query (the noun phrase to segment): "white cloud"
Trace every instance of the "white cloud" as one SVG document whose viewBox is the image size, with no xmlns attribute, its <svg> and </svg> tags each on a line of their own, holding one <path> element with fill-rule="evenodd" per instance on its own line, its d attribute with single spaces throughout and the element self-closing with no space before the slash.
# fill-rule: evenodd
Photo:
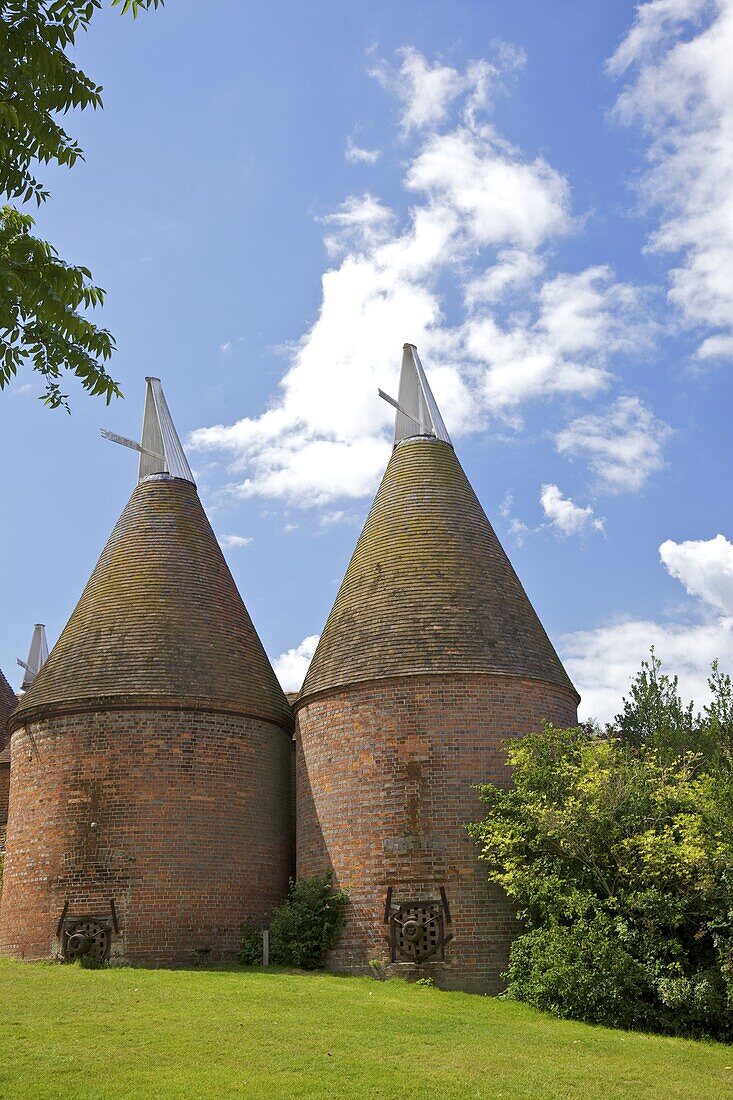
<svg viewBox="0 0 733 1100">
<path fill-rule="evenodd" d="M 733 0 L 652 0 L 638 7 L 635 23 L 608 64 L 612 74 L 627 77 L 628 84 L 617 100 L 615 116 L 626 125 L 638 120 L 648 139 L 648 167 L 641 181 L 641 198 L 660 213 L 660 222 L 648 245 L 653 251 L 675 255 L 679 260 L 670 272 L 669 297 L 686 326 L 714 331 L 698 345 L 699 359 L 733 358 L 733 64 Z"/>
<path fill-rule="evenodd" d="M 536 295 L 536 320 L 525 317 L 503 325 L 490 313 L 472 313 L 460 331 L 464 355 L 482 367 L 479 378 L 484 404 L 493 413 L 506 412 L 528 401 L 560 394 L 590 396 L 605 388 L 611 379 L 606 365 L 612 355 L 643 344 L 648 338 L 648 327 L 639 310 L 640 297 L 631 286 L 614 282 L 610 267 L 599 265 L 574 275 L 562 274 L 544 282 Z M 516 255 L 507 261 L 512 279 L 517 269 Z M 503 260 L 499 260 L 495 273 L 498 281 Z"/>
<path fill-rule="evenodd" d="M 397 51 L 401 63 L 396 70 L 384 63 L 373 68 L 371 73 L 402 102 L 401 128 L 403 136 L 408 136 L 412 131 L 436 130 L 447 121 L 454 101 L 460 96 L 465 96 L 464 118 L 471 125 L 475 124 L 477 114 L 489 107 L 490 92 L 501 87 L 502 77 L 523 66 L 526 59 L 522 51 L 506 43 L 496 43 L 494 63 L 485 59 L 469 62 L 464 72 L 437 61 L 430 63 L 419 50 L 409 46 Z"/>
<path fill-rule="evenodd" d="M 507 249 L 500 252 L 493 264 L 467 284 L 465 290 L 466 305 L 470 308 L 486 303 L 493 304 L 501 301 L 513 292 L 530 287 L 542 273 L 544 265 L 543 261 L 536 253 L 517 249 Z"/>
<path fill-rule="evenodd" d="M 350 136 L 347 142 L 345 154 L 345 159 L 351 163 L 362 163 L 370 165 L 374 165 L 378 160 L 381 155 L 381 150 L 377 149 L 368 150 L 355 144 Z"/>
<path fill-rule="evenodd" d="M 431 135 L 411 165 L 406 178 L 407 189 L 426 195 L 432 207 L 453 212 L 476 246 L 498 245 L 509 243 L 532 249 L 545 242 L 549 236 L 566 231 L 569 227 L 569 188 L 566 180 L 541 157 L 526 161 L 507 143 L 498 139 L 489 128 L 474 129 L 461 126 L 447 133 Z"/>
<path fill-rule="evenodd" d="M 659 548 L 660 558 L 670 574 L 681 582 L 690 595 L 702 601 L 703 622 L 663 622 L 618 618 L 596 629 L 576 632 L 560 639 L 559 650 L 569 674 L 583 697 L 579 715 L 609 721 L 621 710 L 621 701 L 652 644 L 668 672 L 679 675 L 682 698 L 693 699 L 699 707 L 708 695 L 707 680 L 713 660 L 719 659 L 723 671 L 733 670 L 733 545 L 721 534 L 712 539 L 677 543 L 667 539 Z"/>
<path fill-rule="evenodd" d="M 580 631 L 560 637 L 558 648 L 565 667 L 582 698 L 579 714 L 581 719 L 594 718 L 602 722 L 611 721 L 621 709 L 622 698 L 628 693 L 630 683 L 653 645 L 666 670 L 680 677 L 680 690 L 685 700 L 693 699 L 700 707 L 707 696 L 707 679 L 713 659 L 719 659 L 723 670 L 733 669 L 733 631 L 730 620 L 722 619 L 698 624 L 665 622 L 618 618 L 594 630 Z"/>
<path fill-rule="evenodd" d="M 222 535 L 218 537 L 218 542 L 223 549 L 237 549 L 242 548 L 252 543 L 252 537 L 236 535 Z"/>
<path fill-rule="evenodd" d="M 319 526 L 323 528 L 331 527 L 343 524 L 358 525 L 360 521 L 358 514 L 339 509 L 337 510 L 323 512 L 319 518 Z"/>
<path fill-rule="evenodd" d="M 512 64 L 512 54 L 495 64 L 471 62 L 464 71 L 431 64 L 410 50 L 401 57 L 411 74 L 403 88 L 428 87 L 421 108 L 405 100 L 411 130 L 419 131 L 416 147 L 406 164 L 404 186 L 413 203 L 403 219 L 372 193 L 349 197 L 323 220 L 330 266 L 323 277 L 319 317 L 289 351 L 289 363 L 272 406 L 261 415 L 194 431 L 191 447 L 230 453 L 228 494 L 270 496 L 298 506 L 317 506 L 372 494 L 389 455 L 392 413 L 376 396 L 377 387 L 395 389 L 402 344 L 408 340 L 418 345 L 444 418 L 453 435 L 483 429 L 494 417 L 518 428 L 524 404 L 558 395 L 588 398 L 611 384 L 610 359 L 649 339 L 642 294 L 616 281 L 609 267 L 599 264 L 577 273 L 544 275 L 552 244 L 573 226 L 567 180 L 541 157 L 528 158 L 476 117 L 498 73 Z M 443 288 L 457 283 L 464 293 L 465 308 L 448 322 Z M 524 312 L 505 315 L 506 300 L 521 289 Z M 438 133 L 437 122 L 452 124 Z"/>
<path fill-rule="evenodd" d="M 642 488 L 651 475 L 664 465 L 663 447 L 672 430 L 636 397 L 625 396 L 620 398 L 604 412 L 576 418 L 554 438 L 558 452 L 571 456 L 581 454 L 585 455 L 604 487 L 613 492 L 636 491 Z"/>
<path fill-rule="evenodd" d="M 395 217 L 393 211 L 382 205 L 380 201 L 367 192 L 362 197 L 351 196 L 342 203 L 338 210 L 320 219 L 329 229 L 325 238 L 325 244 L 330 257 L 336 257 L 356 253 L 368 253 L 390 239 L 390 233 Z"/>
<path fill-rule="evenodd" d="M 384 64 L 375 67 L 371 72 L 384 86 L 395 92 L 403 104 L 403 113 L 401 122 L 403 133 L 440 125 L 447 117 L 451 104 L 465 88 L 465 81 L 457 70 L 452 67 L 438 63 L 430 64 L 420 52 L 412 47 L 400 49 L 401 65 L 396 72 Z"/>
<path fill-rule="evenodd" d="M 509 536 L 515 541 L 518 546 L 522 546 L 529 534 L 533 533 L 527 525 L 520 519 L 512 514 L 514 503 L 512 491 L 508 490 L 506 493 L 499 510 L 500 515 L 505 519 Z"/>
<path fill-rule="evenodd" d="M 561 535 L 566 536 L 586 533 L 589 529 L 602 532 L 604 528 L 604 520 L 595 516 L 591 506 L 582 507 L 563 495 L 556 484 L 545 484 L 541 486 L 540 502 L 544 513 L 549 522 Z"/>
<path fill-rule="evenodd" d="M 304 680 L 309 665 L 319 640 L 319 635 L 312 635 L 303 639 L 299 645 L 283 653 L 273 661 L 274 670 L 284 691 L 289 692 L 299 691 Z"/>
<path fill-rule="evenodd" d="M 689 594 L 699 598 L 724 615 L 733 616 L 733 545 L 721 534 L 710 540 L 696 540 L 679 543 L 667 539 L 660 547 L 660 558 L 670 574 L 681 582 Z"/>
<path fill-rule="evenodd" d="M 244 336 L 237 337 L 239 338 L 224 341 L 219 345 L 219 350 L 222 355 L 227 355 L 233 351 L 236 347 L 244 342 Z"/>
<path fill-rule="evenodd" d="M 544 284 L 541 290 L 542 311 L 538 326 L 561 355 L 574 355 L 592 351 L 603 357 L 620 350 L 638 349 L 639 343 L 648 339 L 647 322 L 636 315 L 640 292 L 639 288 L 614 282 L 612 270 L 604 264 L 586 269 L 578 275 L 560 275 Z"/>
</svg>

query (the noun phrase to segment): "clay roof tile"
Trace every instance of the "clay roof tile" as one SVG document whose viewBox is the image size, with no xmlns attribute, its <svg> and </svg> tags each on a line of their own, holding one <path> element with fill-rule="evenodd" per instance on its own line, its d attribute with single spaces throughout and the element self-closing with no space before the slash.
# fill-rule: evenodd
<svg viewBox="0 0 733 1100">
<path fill-rule="evenodd" d="M 306 676 L 298 704 L 314 693 L 371 679 L 429 673 L 502 673 L 547 681 L 574 692 L 574 688 L 476 496 L 449 442 L 427 435 L 414 434 L 397 443 Z"/>
<path fill-rule="evenodd" d="M 156 473 L 138 482 L 64 631 L 15 712 L 14 721 L 62 709 L 90 706 L 152 704 L 233 710 L 289 727 L 292 720 L 290 709 L 232 577 L 192 481 Z"/>
</svg>

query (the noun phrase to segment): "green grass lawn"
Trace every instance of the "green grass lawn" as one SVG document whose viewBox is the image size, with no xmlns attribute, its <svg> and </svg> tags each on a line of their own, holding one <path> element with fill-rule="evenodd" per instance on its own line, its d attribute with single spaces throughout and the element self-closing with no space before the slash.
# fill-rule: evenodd
<svg viewBox="0 0 733 1100">
<path fill-rule="evenodd" d="M 622 1032 L 559 1021 L 520 1005 L 493 999 L 415 987 L 403 982 L 230 968 L 177 971 L 130 969 L 89 970 L 49 963 L 23 964 L 0 959 L 0 1096 L 6 1098 L 237 1097 L 379 1097 L 410 1100 L 481 1097 L 538 1098 L 686 1098 L 718 1100 L 733 1095 L 733 1047 Z"/>
</svg>

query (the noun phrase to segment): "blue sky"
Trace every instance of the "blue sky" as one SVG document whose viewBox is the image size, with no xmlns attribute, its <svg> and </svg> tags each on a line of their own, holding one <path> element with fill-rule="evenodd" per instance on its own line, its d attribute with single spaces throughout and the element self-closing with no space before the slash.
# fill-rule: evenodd
<svg viewBox="0 0 733 1100">
<path fill-rule="evenodd" d="M 4 477 L 0 666 L 16 686 L 34 622 L 45 621 L 52 644 L 63 627 L 135 482 L 135 456 L 99 439 L 99 426 L 136 437 L 142 414 L 145 375 L 160 375 L 210 518 L 263 641 L 288 687 L 296 685 L 330 608 L 390 450 L 391 415 L 375 388 L 394 389 L 404 340 L 415 341 L 465 469 L 585 701 L 580 713 L 610 718 L 633 672 L 651 644 L 700 702 L 712 658 L 733 670 L 733 556 L 729 478 L 733 289 L 733 5 L 730 0 L 604 0 L 268 4 L 171 0 L 163 11 L 132 21 L 105 10 L 79 45 L 78 61 L 104 88 L 105 110 L 72 119 L 87 160 L 72 171 L 45 172 L 53 196 L 37 223 L 68 260 L 88 264 L 109 297 L 98 317 L 118 338 L 112 369 L 126 395 L 108 409 L 70 386 L 73 415 L 45 410 L 31 371 L 0 396 L 0 456 Z"/>
</svg>

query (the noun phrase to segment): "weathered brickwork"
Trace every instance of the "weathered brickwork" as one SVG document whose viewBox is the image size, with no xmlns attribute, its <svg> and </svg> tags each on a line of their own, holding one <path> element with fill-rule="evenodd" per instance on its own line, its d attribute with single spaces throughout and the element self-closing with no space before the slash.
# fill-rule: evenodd
<svg viewBox="0 0 733 1100">
<path fill-rule="evenodd" d="M 240 942 L 242 923 L 250 919 L 261 927 L 269 910 L 284 899 L 291 865 L 291 738 L 280 726 L 247 717 L 179 709 L 133 708 L 51 717 L 17 728 L 12 737 L 12 812 L 8 830 L 4 888 L 0 913 L 0 953 L 33 960 L 57 953 L 56 926 L 67 899 L 71 916 L 109 912 L 109 898 L 114 898 L 121 928 L 111 951 L 118 960 L 157 965 L 186 965 L 233 957 Z"/>
<path fill-rule="evenodd" d="M 10 772 L 9 749 L 5 749 L 0 755 L 0 826 L 4 826 L 7 822 L 9 801 Z"/>
<path fill-rule="evenodd" d="M 558 685 L 501 675 L 452 674 L 403 677 L 371 681 L 307 698 L 297 712 L 297 867 L 301 878 L 330 871 L 350 898 L 344 935 L 329 960 L 330 969 L 362 973 L 377 959 L 395 973 L 431 974 L 442 987 L 497 993 L 516 926 L 511 905 L 499 889 L 491 886 L 462 825 L 480 818 L 482 807 L 473 785 L 485 782 L 509 783 L 503 742 L 540 728 L 544 718 L 564 727 L 576 724 L 577 695 Z M 440 884 L 446 888 L 451 909 L 453 940 L 447 948 L 445 963 L 391 966 L 383 906 L 388 885 L 394 887 L 394 898 L 437 897 Z"/>
<path fill-rule="evenodd" d="M 577 695 L 448 440 L 421 434 L 399 439 L 297 699 L 285 699 L 190 479 L 157 471 L 137 484 L 65 629 L 20 704 L 0 674 L 0 751 L 5 717 L 12 711 L 11 788 L 4 890 L 0 903 L 0 954 L 36 960 L 59 954 L 59 918 L 112 917 L 112 898 L 119 925 L 112 942 L 112 959 L 150 965 L 188 965 L 234 957 L 246 922 L 262 928 L 285 897 L 289 874 L 304 878 L 329 871 L 349 895 L 345 932 L 329 961 L 330 969 L 368 974 L 371 964 L 402 975 L 431 974 L 442 987 L 498 992 L 516 922 L 506 896 L 490 885 L 464 826 L 482 815 L 476 784 L 509 782 L 504 743 L 538 729 L 545 718 L 565 727 L 576 722 Z M 446 958 L 415 964 L 391 962 L 384 908 L 390 886 L 394 903 L 437 898 L 444 886 L 453 915 Z M 406 361 L 426 402 L 431 395 L 410 351 Z M 7 768 L 0 757 L 0 825 Z M 296 744 L 292 741 L 292 707 L 297 711 Z"/>
</svg>

